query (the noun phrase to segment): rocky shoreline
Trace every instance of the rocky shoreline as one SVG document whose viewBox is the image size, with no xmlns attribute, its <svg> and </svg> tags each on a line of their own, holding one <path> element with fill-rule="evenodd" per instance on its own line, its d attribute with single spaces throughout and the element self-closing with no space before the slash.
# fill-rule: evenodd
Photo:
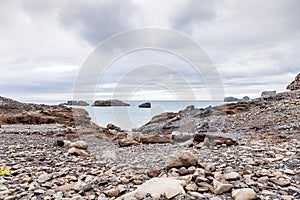
<svg viewBox="0 0 300 200">
<path fill-rule="evenodd" d="M 162 179 L 171 178 L 178 180 L 183 180 L 183 187 L 186 194 L 175 195 L 174 199 L 232 199 L 233 191 L 243 188 L 249 188 L 253 190 L 257 198 L 264 199 L 298 199 L 300 195 L 299 171 L 300 163 L 300 143 L 298 139 L 282 140 L 263 140 L 254 137 L 245 137 L 239 140 L 238 145 L 227 146 L 223 145 L 214 146 L 209 143 L 191 147 L 184 147 L 178 144 L 144 144 L 124 148 L 120 148 L 116 145 L 103 139 L 96 139 L 87 135 L 83 135 L 79 138 L 89 143 L 89 151 L 92 156 L 82 156 L 68 155 L 68 147 L 57 147 L 53 145 L 57 139 L 65 139 L 60 137 L 1 133 L 1 166 L 10 167 L 11 173 L 0 177 L 0 198 L 7 199 L 114 199 L 127 193 L 135 191 L 137 187 L 156 176 Z M 181 152 L 188 152 L 194 154 L 198 163 L 179 163 L 169 158 Z M 123 199 L 154 199 L 142 194 L 138 194 L 133 197 Z"/>
<path fill-rule="evenodd" d="M 132 133 L 122 133 L 120 129 L 111 124 L 106 127 L 98 127 L 82 116 L 82 112 L 76 116 L 81 120 L 81 126 L 73 126 L 67 123 L 31 124 L 11 124 L 1 125 L 0 132 L 0 166 L 10 170 L 8 174 L 0 175 L 0 199 L 95 199 L 99 200 L 114 199 L 176 199 L 239 199 L 300 199 L 300 193 L 300 131 L 299 119 L 300 91 L 291 91 L 252 100 L 248 102 L 229 104 L 202 109 L 198 109 L 191 106 L 177 113 L 166 113 L 155 117 L 149 122 Z M 57 140 L 63 140 L 67 142 L 83 141 L 88 145 L 88 149 L 80 151 L 85 154 L 70 153 L 71 148 L 67 146 L 57 146 Z M 32 114 L 32 110 L 39 110 L 33 114 L 45 117 L 42 113 L 44 106 L 25 105 L 17 104 L 24 107 L 28 114 Z M 2 119 L 5 119 L 7 113 L 2 110 Z M 125 147 L 120 147 L 121 142 L 127 142 Z M 65 107 L 59 107 L 60 110 L 67 111 Z M 53 106 L 46 109 L 53 110 Z M 14 113 L 24 115 L 18 111 Z"/>
</svg>

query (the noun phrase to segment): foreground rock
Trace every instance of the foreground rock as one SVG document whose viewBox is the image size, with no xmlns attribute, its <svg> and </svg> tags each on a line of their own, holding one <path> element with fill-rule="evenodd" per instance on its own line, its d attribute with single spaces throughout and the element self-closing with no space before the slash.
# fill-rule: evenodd
<svg viewBox="0 0 300 200">
<path fill-rule="evenodd" d="M 153 178 L 138 187 L 138 189 L 130 193 L 124 195 L 117 199 L 122 200 L 123 200 L 131 198 L 141 199 L 141 200 L 146 198 L 147 194 L 149 194 L 152 198 L 157 199 L 164 197 L 167 199 L 170 199 L 176 196 L 181 193 L 185 193 L 185 192 L 182 186 L 183 184 L 184 186 L 185 182 L 181 180 L 177 180 L 172 178 Z"/>
<path fill-rule="evenodd" d="M 198 158 L 193 154 L 190 152 L 182 152 L 177 155 L 171 156 L 166 160 L 165 167 L 167 169 L 183 167 L 197 166 L 198 162 Z"/>
<path fill-rule="evenodd" d="M 232 198 L 235 200 L 253 200 L 257 199 L 257 197 L 256 193 L 253 189 L 249 188 L 242 188 L 244 189 L 239 189 L 232 191 Z"/>
<path fill-rule="evenodd" d="M 113 106 L 130 106 L 130 104 L 124 102 L 119 100 L 113 99 L 109 100 L 98 100 L 94 102 L 93 106 L 101 106 L 103 107 L 110 106 L 108 107 Z"/>
</svg>

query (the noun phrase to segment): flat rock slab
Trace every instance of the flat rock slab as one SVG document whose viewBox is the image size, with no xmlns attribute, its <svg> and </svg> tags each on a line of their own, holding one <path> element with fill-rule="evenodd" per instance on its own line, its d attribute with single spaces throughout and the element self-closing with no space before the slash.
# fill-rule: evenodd
<svg viewBox="0 0 300 200">
<path fill-rule="evenodd" d="M 132 197 L 138 196 L 142 196 L 148 194 L 150 194 L 153 198 L 157 199 L 164 195 L 167 199 L 170 199 L 181 193 L 185 193 L 185 192 L 182 186 L 185 182 L 185 181 L 175 179 L 171 178 L 152 178 L 140 186 L 134 191 L 130 193 L 128 193 L 116 199 L 119 200 L 128 199 Z"/>
</svg>

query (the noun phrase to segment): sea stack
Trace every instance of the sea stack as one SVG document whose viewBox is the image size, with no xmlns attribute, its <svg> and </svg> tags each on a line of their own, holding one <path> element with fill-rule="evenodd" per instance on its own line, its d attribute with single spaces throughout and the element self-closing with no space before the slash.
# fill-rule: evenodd
<svg viewBox="0 0 300 200">
<path fill-rule="evenodd" d="M 147 102 L 145 103 L 143 103 L 139 105 L 139 108 L 151 108 L 151 103 Z"/>
</svg>

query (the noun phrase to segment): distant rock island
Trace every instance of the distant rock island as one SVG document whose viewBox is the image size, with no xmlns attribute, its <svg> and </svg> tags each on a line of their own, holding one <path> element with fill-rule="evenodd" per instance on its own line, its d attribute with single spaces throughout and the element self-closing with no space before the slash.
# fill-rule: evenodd
<svg viewBox="0 0 300 200">
<path fill-rule="evenodd" d="M 98 100 L 94 102 L 93 106 L 107 107 L 112 106 L 130 106 L 130 104 L 124 102 L 116 99 L 112 99 L 108 100 Z"/>
<path fill-rule="evenodd" d="M 83 101 L 79 100 L 81 101 L 71 100 L 69 101 L 68 101 L 65 103 L 59 104 L 60 106 L 64 105 L 73 106 L 89 106 L 89 104 L 87 102 Z"/>
<path fill-rule="evenodd" d="M 224 98 L 224 102 L 246 102 L 250 100 L 251 99 L 247 96 L 245 96 L 241 99 L 239 99 L 235 97 L 226 97 Z"/>
<path fill-rule="evenodd" d="M 150 102 L 146 102 L 141 104 L 140 103 L 139 108 L 151 108 L 151 103 Z"/>
</svg>

